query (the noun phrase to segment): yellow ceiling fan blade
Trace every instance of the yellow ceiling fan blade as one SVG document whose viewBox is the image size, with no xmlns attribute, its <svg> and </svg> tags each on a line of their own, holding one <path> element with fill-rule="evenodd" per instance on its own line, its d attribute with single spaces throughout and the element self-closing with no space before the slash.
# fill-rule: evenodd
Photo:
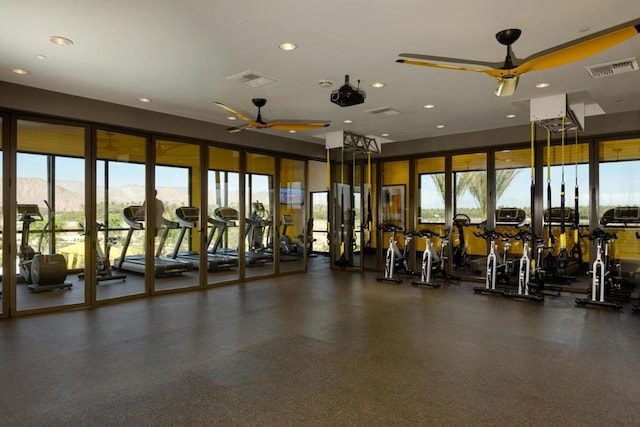
<svg viewBox="0 0 640 427">
<path fill-rule="evenodd" d="M 225 105 L 219 102 L 214 102 L 214 104 L 222 108 L 233 115 L 239 118 L 248 122 L 252 122 L 252 120 L 245 115 L 232 108 Z"/>
<path fill-rule="evenodd" d="M 493 76 L 492 72 L 496 70 L 492 69 L 482 69 L 476 68 L 464 67 L 453 65 L 436 63 L 410 60 L 399 59 L 395 61 L 398 63 L 413 65 L 424 66 L 430 67 L 447 69 L 454 70 L 469 71 L 485 73 Z"/>
<path fill-rule="evenodd" d="M 327 127 L 331 124 L 329 123 L 296 123 L 288 122 L 290 123 L 282 122 L 273 122 L 263 126 L 264 127 L 278 130 L 289 131 L 300 131 L 316 129 Z"/>
<path fill-rule="evenodd" d="M 435 61 L 438 63 L 448 63 L 461 64 L 478 65 L 487 67 L 492 68 L 498 68 L 502 66 L 504 62 L 492 62 L 486 61 L 472 60 L 457 58 L 445 57 L 422 54 L 404 53 L 400 53 L 398 56 L 405 58 L 408 58 L 412 60 L 416 59 L 423 61 Z"/>
<path fill-rule="evenodd" d="M 630 38 L 640 33 L 640 21 L 636 20 L 629 23 L 614 27 L 564 44 L 533 55 L 527 58 L 516 68 L 520 74 L 531 71 L 547 69 L 560 66 L 579 61 L 590 56 L 597 54 L 625 41 Z"/>
</svg>

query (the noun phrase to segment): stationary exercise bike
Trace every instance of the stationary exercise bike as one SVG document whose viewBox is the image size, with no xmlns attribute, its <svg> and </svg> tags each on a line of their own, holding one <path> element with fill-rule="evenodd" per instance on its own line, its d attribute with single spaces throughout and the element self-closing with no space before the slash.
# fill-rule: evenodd
<svg viewBox="0 0 640 427">
<path fill-rule="evenodd" d="M 530 285 L 531 263 L 529 242 L 533 240 L 533 237 L 530 231 L 521 229 L 518 233 L 512 236 L 508 236 L 522 241 L 523 249 L 522 255 L 519 261 L 518 276 L 518 282 L 517 293 L 510 292 L 506 292 L 506 296 L 513 298 L 525 299 L 540 302 L 544 300 L 544 296 L 540 294 L 535 294 L 530 292 Z"/>
<path fill-rule="evenodd" d="M 385 258 L 385 263 L 384 276 L 375 278 L 378 281 L 386 281 L 393 282 L 398 284 L 402 282 L 402 278 L 397 276 L 397 269 L 406 259 L 397 246 L 396 233 L 404 231 L 403 227 L 388 223 L 378 224 L 378 230 L 390 233 L 390 236 Z"/>
<path fill-rule="evenodd" d="M 411 285 L 420 286 L 424 286 L 437 288 L 441 286 L 433 278 L 438 274 L 447 280 L 460 280 L 460 276 L 454 276 L 447 273 L 446 266 L 448 259 L 446 253 L 446 249 L 450 241 L 450 231 L 446 229 L 445 234 L 441 235 L 428 229 L 424 229 L 417 232 L 417 236 L 425 238 L 425 248 L 422 259 L 421 267 L 420 280 L 413 281 Z M 441 248 L 439 254 L 436 252 L 431 240 L 432 237 L 439 237 L 441 240 Z"/>
<path fill-rule="evenodd" d="M 485 229 L 482 233 L 474 232 L 475 237 L 480 237 L 490 242 L 490 249 L 486 261 L 486 266 L 485 287 L 474 287 L 473 289 L 475 293 L 486 293 L 496 295 L 507 296 L 506 291 L 498 288 L 496 286 L 499 271 L 504 271 L 505 265 L 500 262 L 500 258 L 497 251 L 496 244 L 496 240 L 502 236 L 494 230 Z"/>
<path fill-rule="evenodd" d="M 96 275 L 96 279 L 98 283 L 104 281 L 119 280 L 126 281 L 127 276 L 123 274 L 113 274 L 112 267 L 110 261 L 110 253 L 111 247 L 117 245 L 117 239 L 112 236 L 106 237 L 104 252 L 99 242 L 97 240 L 95 245 L 96 251 L 96 264 L 97 268 Z M 106 229 L 106 226 L 102 223 L 97 223 L 97 227 L 98 231 L 102 231 Z M 85 276 L 85 272 L 81 272 L 77 276 L 79 280 L 83 280 Z"/>
<path fill-rule="evenodd" d="M 470 225 L 471 221 L 468 215 L 459 213 L 453 217 L 453 226 L 457 228 L 459 241 L 458 245 L 453 247 L 452 259 L 453 263 L 453 267 L 458 269 L 463 268 L 467 266 L 467 259 L 466 244 L 464 232 L 464 228 Z"/>
<path fill-rule="evenodd" d="M 529 282 L 530 287 L 536 294 L 543 294 L 546 290 L 556 296 L 562 295 L 563 288 L 559 286 L 548 285 L 546 282 L 547 273 L 544 267 L 545 253 L 547 249 L 544 238 L 540 235 L 532 236 L 532 242 L 535 242 L 535 248 L 536 254 L 534 262 L 535 264 L 532 270 L 534 279 Z"/>
<path fill-rule="evenodd" d="M 609 243 L 618 238 L 615 233 L 608 233 L 599 228 L 586 235 L 582 236 L 596 242 L 596 258 L 593 262 L 592 266 L 592 270 L 588 273 L 591 277 L 591 287 L 587 298 L 576 298 L 575 302 L 578 306 L 583 307 L 587 305 L 592 305 L 600 307 L 607 307 L 619 310 L 623 307 L 620 302 L 609 300 L 609 294 L 613 284 L 613 279 L 609 267 Z"/>
</svg>

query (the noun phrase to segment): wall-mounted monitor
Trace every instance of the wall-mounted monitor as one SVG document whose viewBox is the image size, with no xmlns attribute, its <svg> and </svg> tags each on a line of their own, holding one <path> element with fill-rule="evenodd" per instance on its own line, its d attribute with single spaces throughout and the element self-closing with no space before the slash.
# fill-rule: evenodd
<svg viewBox="0 0 640 427">
<path fill-rule="evenodd" d="M 295 206 L 303 206 L 305 197 L 305 192 L 303 188 L 295 187 L 280 187 L 280 202 L 282 205 Z"/>
</svg>

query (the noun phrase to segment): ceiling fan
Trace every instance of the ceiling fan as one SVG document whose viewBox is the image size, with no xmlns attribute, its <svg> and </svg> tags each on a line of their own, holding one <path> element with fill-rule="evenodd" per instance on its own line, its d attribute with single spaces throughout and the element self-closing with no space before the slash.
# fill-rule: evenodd
<svg viewBox="0 0 640 427">
<path fill-rule="evenodd" d="M 578 61 L 606 50 L 640 33 L 640 18 L 604 30 L 548 49 L 519 60 L 512 51 L 511 45 L 517 41 L 521 34 L 521 29 L 507 29 L 497 33 L 496 38 L 499 43 L 507 47 L 507 54 L 504 62 L 491 62 L 409 53 L 402 53 L 398 56 L 408 59 L 399 59 L 395 62 L 407 64 L 484 73 L 497 79 L 498 83 L 495 90 L 496 96 L 509 96 L 513 94 L 517 86 L 519 77 L 527 72 L 547 69 L 564 65 Z M 468 64 L 479 65 L 488 68 L 474 68 L 440 63 Z M 440 61 L 438 62 L 423 62 L 426 61 Z"/>
<path fill-rule="evenodd" d="M 219 102 L 213 102 L 218 106 L 226 110 L 234 116 L 247 122 L 247 125 L 242 127 L 234 127 L 227 129 L 228 132 L 233 133 L 252 128 L 255 129 L 264 129 L 266 128 L 287 131 L 296 131 L 316 129 L 326 127 L 331 123 L 324 122 L 281 121 L 266 123 L 261 116 L 261 108 L 266 104 L 267 100 L 262 98 L 253 98 L 252 102 L 258 109 L 257 119 L 252 120 L 247 116 L 234 109 Z"/>
</svg>

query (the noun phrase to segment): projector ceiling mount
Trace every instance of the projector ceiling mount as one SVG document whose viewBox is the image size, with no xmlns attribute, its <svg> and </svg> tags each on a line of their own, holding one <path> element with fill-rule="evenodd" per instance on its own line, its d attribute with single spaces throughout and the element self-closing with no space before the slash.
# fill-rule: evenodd
<svg viewBox="0 0 640 427">
<path fill-rule="evenodd" d="M 521 29 L 508 29 L 498 32 L 495 37 L 499 43 L 506 46 L 507 52 L 504 62 L 492 62 L 410 53 L 402 53 L 398 56 L 408 59 L 399 59 L 395 62 L 407 64 L 484 73 L 497 79 L 498 83 L 495 90 L 496 96 L 509 96 L 513 94 L 517 86 L 519 77 L 527 72 L 552 68 L 576 62 L 606 50 L 640 33 L 640 18 L 604 30 L 554 47 L 531 55 L 524 59 L 517 59 L 512 50 L 511 45 L 517 41 L 521 34 Z M 477 68 L 454 65 L 450 63 L 478 65 L 487 68 Z"/>
<path fill-rule="evenodd" d="M 333 91 L 330 98 L 331 102 L 341 107 L 346 107 L 356 105 L 363 103 L 366 97 L 366 92 L 359 87 L 360 82 L 358 79 L 358 87 L 354 87 L 349 82 L 349 75 L 345 75 L 345 84 L 338 89 Z"/>
<path fill-rule="evenodd" d="M 287 121 L 277 121 L 268 123 L 263 120 L 261 116 L 261 108 L 266 104 L 267 100 L 263 98 L 253 98 L 252 103 L 259 109 L 255 120 L 250 119 L 249 117 L 233 108 L 218 102 L 213 103 L 222 108 L 236 117 L 247 122 L 247 126 L 227 128 L 227 132 L 234 133 L 247 129 L 267 129 L 265 128 L 287 131 L 298 131 L 316 129 L 326 127 L 331 123 L 327 122 Z"/>
</svg>

